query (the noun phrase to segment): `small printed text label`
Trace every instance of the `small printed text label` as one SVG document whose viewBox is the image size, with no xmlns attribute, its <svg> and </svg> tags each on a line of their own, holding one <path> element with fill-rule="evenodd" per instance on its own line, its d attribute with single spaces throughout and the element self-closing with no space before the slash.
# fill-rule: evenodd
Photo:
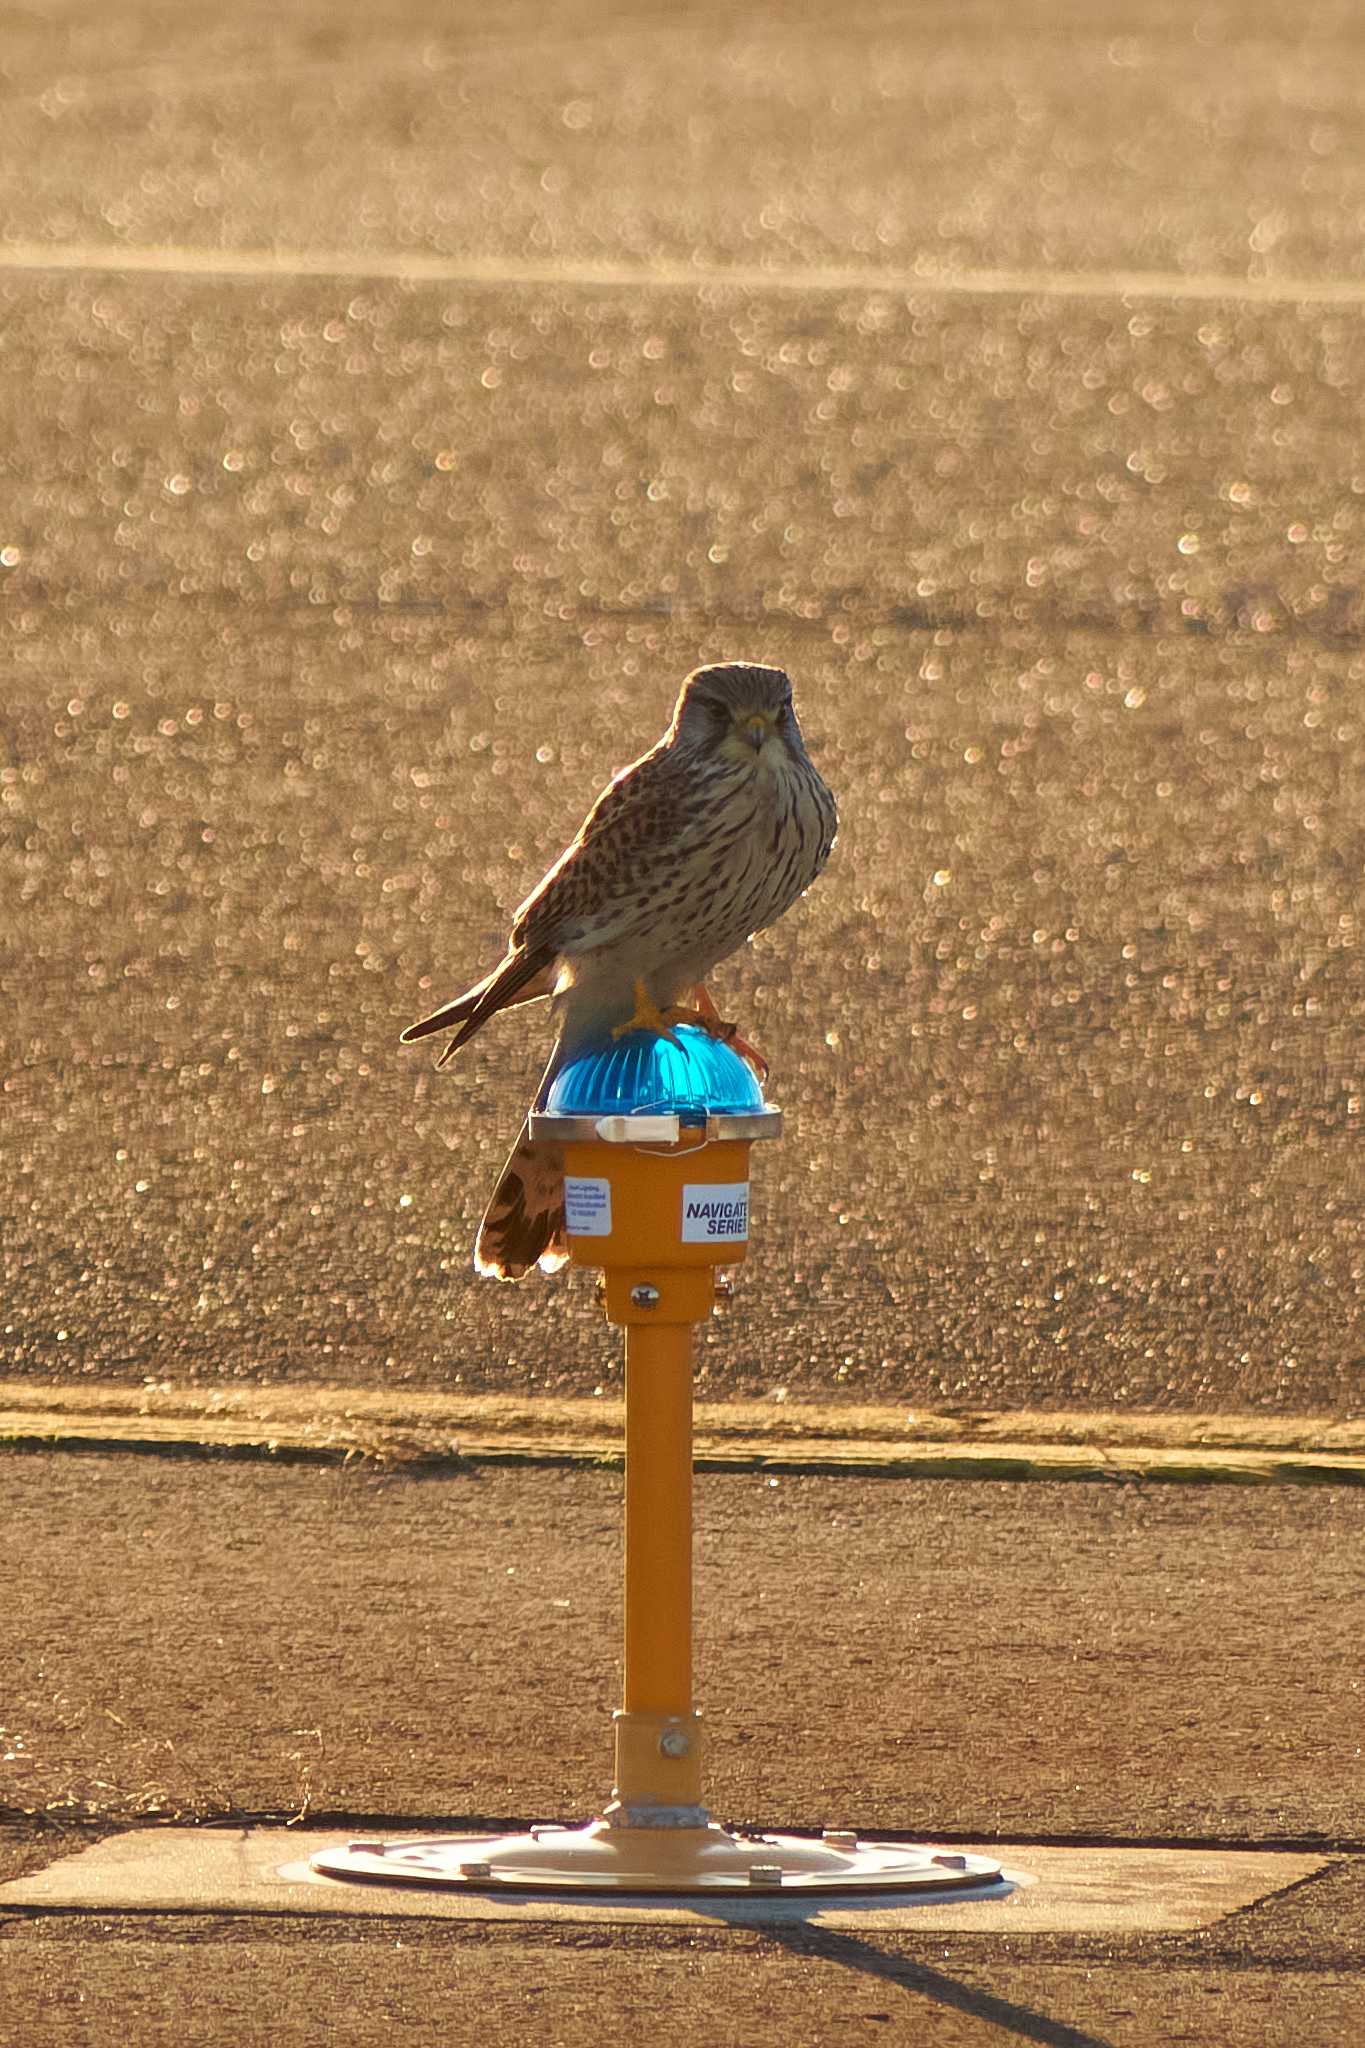
<svg viewBox="0 0 1365 2048">
<path fill-rule="evenodd" d="M 609 1236 L 612 1230 L 611 1189 L 607 1178 L 565 1177 L 565 1208 L 567 1232 L 572 1235 Z"/>
<path fill-rule="evenodd" d="M 721 1184 L 687 1184 L 683 1188 L 681 1237 L 684 1242 L 748 1241 L 749 1186 L 746 1182 Z"/>
</svg>

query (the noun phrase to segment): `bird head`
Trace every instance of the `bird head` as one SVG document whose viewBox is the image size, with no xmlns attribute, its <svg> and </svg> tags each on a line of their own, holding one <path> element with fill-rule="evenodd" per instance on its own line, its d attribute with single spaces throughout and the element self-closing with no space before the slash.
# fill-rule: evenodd
<svg viewBox="0 0 1365 2048">
<path fill-rule="evenodd" d="M 681 689 L 674 714 L 672 735 L 686 744 L 695 745 L 739 765 L 753 766 L 767 751 L 801 745 L 793 709 L 790 679 L 781 669 L 743 662 L 726 662 L 699 667 L 688 676 Z"/>
</svg>

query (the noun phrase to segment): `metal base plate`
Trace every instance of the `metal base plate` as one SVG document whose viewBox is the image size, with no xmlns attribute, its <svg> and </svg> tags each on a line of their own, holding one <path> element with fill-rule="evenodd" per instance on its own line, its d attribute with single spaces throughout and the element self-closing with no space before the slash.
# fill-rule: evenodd
<svg viewBox="0 0 1365 2048">
<path fill-rule="evenodd" d="M 998 1864 L 984 1856 L 888 1842 L 861 1841 L 852 1833 L 829 1831 L 819 1838 L 732 1832 L 712 1823 L 704 1827 L 630 1828 L 596 1820 L 584 1827 L 542 1826 L 517 1835 L 446 1837 L 401 1841 L 358 1840 L 313 1854 L 310 1867 L 326 1876 L 371 1882 L 478 1890 L 584 1891 L 667 1894 L 707 1893 L 954 1892 L 1004 1893 L 1011 1889 Z"/>
</svg>

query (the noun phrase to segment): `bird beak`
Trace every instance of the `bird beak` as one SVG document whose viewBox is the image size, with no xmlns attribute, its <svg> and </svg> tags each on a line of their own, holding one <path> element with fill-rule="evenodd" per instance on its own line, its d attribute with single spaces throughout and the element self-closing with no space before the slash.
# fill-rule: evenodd
<svg viewBox="0 0 1365 2048">
<path fill-rule="evenodd" d="M 774 729 L 773 721 L 769 715 L 762 713 L 755 713 L 741 720 L 740 725 L 744 737 L 756 752 L 761 749 L 766 739 L 770 736 Z"/>
</svg>

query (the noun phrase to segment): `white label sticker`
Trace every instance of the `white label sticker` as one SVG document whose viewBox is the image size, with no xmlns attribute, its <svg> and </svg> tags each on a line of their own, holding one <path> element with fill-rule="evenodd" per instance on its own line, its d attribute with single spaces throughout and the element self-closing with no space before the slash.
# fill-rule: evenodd
<svg viewBox="0 0 1365 2048">
<path fill-rule="evenodd" d="M 578 1178 L 565 1176 L 565 1208 L 568 1234 L 599 1236 L 610 1236 L 612 1229 L 610 1182 L 604 1178 Z"/>
<path fill-rule="evenodd" d="M 747 1241 L 749 1192 L 748 1183 L 690 1184 L 684 1186 L 682 1208 L 682 1242 Z"/>
</svg>

